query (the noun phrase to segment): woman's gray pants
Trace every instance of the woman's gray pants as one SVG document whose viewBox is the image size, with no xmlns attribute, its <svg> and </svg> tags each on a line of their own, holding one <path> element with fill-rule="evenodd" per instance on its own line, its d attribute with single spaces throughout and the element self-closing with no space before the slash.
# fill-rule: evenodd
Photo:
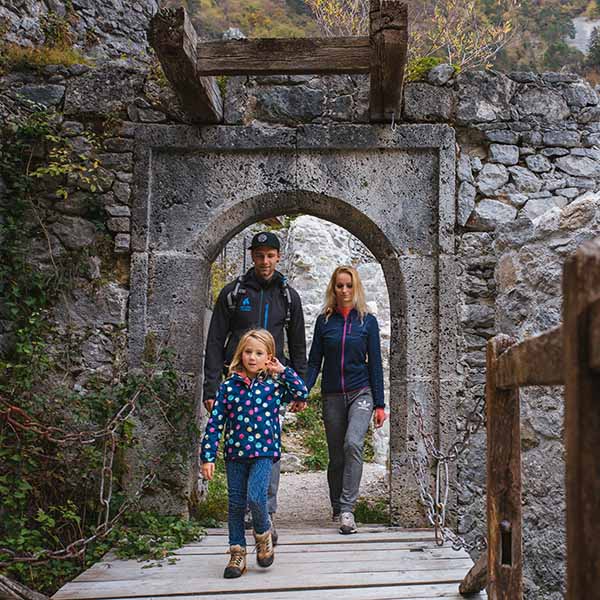
<svg viewBox="0 0 600 600">
<path fill-rule="evenodd" d="M 331 505 L 334 513 L 343 512 L 352 512 L 358 497 L 363 466 L 362 452 L 365 438 L 373 412 L 373 401 L 371 389 L 367 387 L 353 392 L 323 395 L 323 415 L 327 439 L 329 457 L 328 478 Z"/>
</svg>

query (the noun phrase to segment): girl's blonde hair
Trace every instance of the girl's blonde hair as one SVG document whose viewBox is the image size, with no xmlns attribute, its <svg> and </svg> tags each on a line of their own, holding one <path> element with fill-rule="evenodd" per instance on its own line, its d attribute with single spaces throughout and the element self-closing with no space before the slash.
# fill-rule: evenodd
<svg viewBox="0 0 600 600">
<path fill-rule="evenodd" d="M 357 311 L 361 320 L 368 314 L 364 290 L 358 272 L 353 266 L 343 265 L 336 268 L 333 272 L 326 290 L 325 303 L 322 312 L 325 316 L 326 320 L 336 311 L 337 305 L 335 290 L 336 279 L 339 274 L 347 274 L 351 277 L 353 294 L 352 297 L 353 306 Z"/>
<path fill-rule="evenodd" d="M 270 332 L 264 329 L 254 329 L 248 331 L 243 335 L 238 343 L 228 370 L 229 375 L 243 370 L 242 353 L 249 339 L 253 339 L 261 343 L 265 346 L 268 355 L 275 356 L 275 342 L 273 337 Z"/>
</svg>

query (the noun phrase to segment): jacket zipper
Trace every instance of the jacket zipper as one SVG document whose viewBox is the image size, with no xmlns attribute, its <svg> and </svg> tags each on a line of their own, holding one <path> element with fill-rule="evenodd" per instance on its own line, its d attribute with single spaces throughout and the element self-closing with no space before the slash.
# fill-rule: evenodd
<svg viewBox="0 0 600 600">
<path fill-rule="evenodd" d="M 264 323 L 264 329 L 267 329 L 269 308 L 269 304 L 267 302 L 265 306 Z"/>
<path fill-rule="evenodd" d="M 260 325 L 260 320 L 263 308 L 263 289 L 261 289 L 260 294 L 260 302 L 258 316 L 257 323 L 259 327 Z"/>
<path fill-rule="evenodd" d="M 346 331 L 347 317 L 344 317 L 343 335 L 342 340 L 341 366 L 341 379 L 342 393 L 345 393 L 344 370 L 344 359 L 345 347 Z"/>
</svg>

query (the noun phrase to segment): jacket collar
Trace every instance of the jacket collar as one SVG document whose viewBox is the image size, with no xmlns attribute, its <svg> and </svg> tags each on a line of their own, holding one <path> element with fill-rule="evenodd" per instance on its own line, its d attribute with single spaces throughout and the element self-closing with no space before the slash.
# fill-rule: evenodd
<svg viewBox="0 0 600 600">
<path fill-rule="evenodd" d="M 276 270 L 273 275 L 269 280 L 265 280 L 258 277 L 256 274 L 254 267 L 253 267 L 247 271 L 244 277 L 244 283 L 255 289 L 265 289 L 269 288 L 275 284 L 279 284 L 283 277 L 282 273 Z"/>
</svg>

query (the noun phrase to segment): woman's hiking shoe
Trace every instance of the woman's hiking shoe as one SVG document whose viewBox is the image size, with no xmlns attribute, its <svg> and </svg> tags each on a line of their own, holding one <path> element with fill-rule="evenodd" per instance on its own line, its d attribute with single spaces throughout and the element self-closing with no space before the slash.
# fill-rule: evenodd
<svg viewBox="0 0 600 600">
<path fill-rule="evenodd" d="M 271 566 L 274 560 L 274 549 L 272 539 L 271 530 L 261 534 L 254 532 L 256 547 L 257 563 L 264 568 Z"/>
<path fill-rule="evenodd" d="M 239 545 L 232 545 L 229 550 L 230 558 L 228 563 L 224 571 L 224 578 L 239 578 L 246 570 L 246 548 Z"/>
<path fill-rule="evenodd" d="M 278 535 L 274 522 L 274 513 L 269 513 L 270 527 L 273 547 L 277 546 L 278 539 Z"/>
<path fill-rule="evenodd" d="M 353 513 L 349 512 L 342 512 L 340 519 L 340 525 L 339 532 L 342 534 L 352 534 L 357 532 L 356 524 L 354 518 Z"/>
</svg>

